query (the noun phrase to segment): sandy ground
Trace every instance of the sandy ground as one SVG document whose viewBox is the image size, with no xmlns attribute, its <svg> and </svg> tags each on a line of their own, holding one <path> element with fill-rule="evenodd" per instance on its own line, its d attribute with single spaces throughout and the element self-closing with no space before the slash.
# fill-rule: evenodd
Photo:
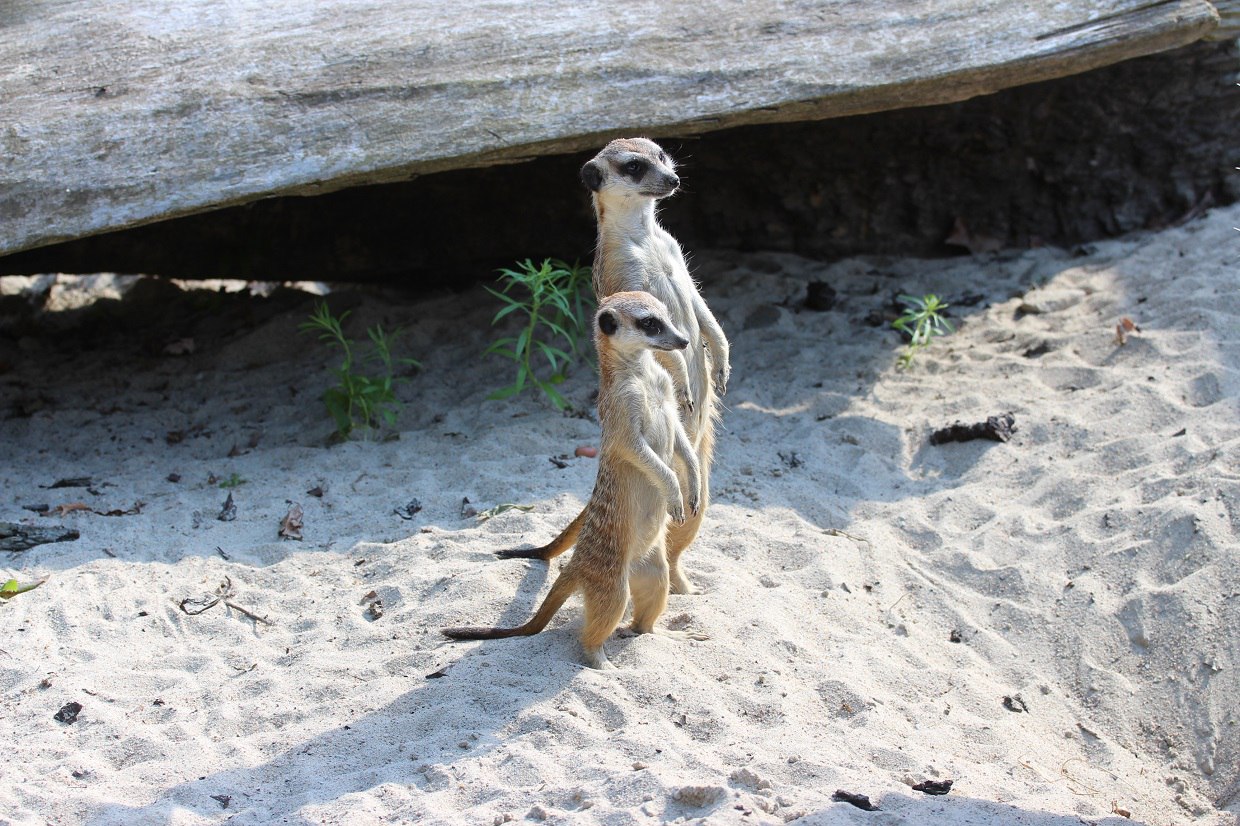
<svg viewBox="0 0 1240 826">
<path fill-rule="evenodd" d="M 672 597 L 663 625 L 705 630 L 708 642 L 614 637 L 606 647 L 619 672 L 597 673 L 578 664 L 576 600 L 537 638 L 461 644 L 440 638 L 441 625 L 523 621 L 555 573 L 544 563 L 493 560 L 494 549 L 549 540 L 589 496 L 596 462 L 571 453 L 598 438 L 592 415 L 563 416 L 534 394 L 499 403 L 485 396 L 509 380 L 509 365 L 483 356 L 496 303 L 480 288 L 420 301 L 392 292 L 333 293 L 355 334 L 376 321 L 410 328 L 405 352 L 425 364 L 403 387 L 398 439 L 326 444 L 331 425 L 319 399 L 335 357 L 295 331 L 313 297 L 285 289 L 263 298 L 112 278 L 4 280 L 4 292 L 36 291 L 54 312 L 32 315 L 18 296 L 0 301 L 0 520 L 77 529 L 81 538 L 4 555 L 4 577 L 47 582 L 0 605 L 0 691 L 7 737 L 0 767 L 0 822 L 26 824 L 393 823 L 1028 824 L 1235 824 L 1240 807 L 1240 542 L 1240 208 L 1230 207 L 1184 226 L 1071 251 L 1041 249 L 938 261 L 857 259 L 826 265 L 784 255 L 698 255 L 698 277 L 733 343 L 733 369 L 713 479 L 714 503 L 685 567 L 703 594 Z M 945 295 L 961 328 L 898 370 L 899 335 L 864 321 L 897 291 Z M 1011 442 L 927 443 L 934 428 L 1012 411 L 1018 429 Z M 810 281 L 828 281 L 840 294 L 831 312 L 800 306 Z M 589 412 L 594 376 L 580 368 L 562 388 L 577 409 Z M 505 502 L 534 505 L 483 521 L 462 514 L 463 497 L 480 511 Z M 291 502 L 305 510 L 302 541 L 278 538 Z M 232 596 L 197 616 L 184 611 L 227 579 Z M 831 799 L 837 789 L 869 796 L 878 812 Z M 955 782 L 945 797 L 912 790 L 925 779 Z M 1114 326 L 1126 315 L 1141 328 L 1118 345 Z M 53 719 L 68 702 L 82 704 L 75 723 Z M 49 488 L 70 477 L 89 477 L 89 487 Z M 231 492 L 236 519 L 217 518 Z M 193 353 L 164 352 L 189 338 Z"/>
</svg>

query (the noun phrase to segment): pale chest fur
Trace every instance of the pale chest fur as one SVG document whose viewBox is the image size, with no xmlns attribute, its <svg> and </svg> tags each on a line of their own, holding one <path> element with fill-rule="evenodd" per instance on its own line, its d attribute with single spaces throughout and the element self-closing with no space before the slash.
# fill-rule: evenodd
<svg viewBox="0 0 1240 826">
<path fill-rule="evenodd" d="M 639 435 L 664 462 L 670 464 L 675 444 L 675 427 L 678 420 L 678 413 L 672 382 L 667 372 L 655 362 L 649 353 L 644 353 L 638 367 L 613 388 L 614 400 L 601 424 L 605 442 L 609 433 L 622 433 L 624 428 L 610 426 L 609 417 L 622 417 L 635 426 Z"/>
</svg>

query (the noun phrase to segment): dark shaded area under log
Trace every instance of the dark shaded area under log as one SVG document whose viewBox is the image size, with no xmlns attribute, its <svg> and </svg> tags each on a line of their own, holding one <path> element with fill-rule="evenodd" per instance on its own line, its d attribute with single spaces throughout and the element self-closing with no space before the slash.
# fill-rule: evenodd
<svg viewBox="0 0 1240 826">
<path fill-rule="evenodd" d="M 712 248 L 789 251 L 827 260 L 862 253 L 936 256 L 963 252 L 944 243 L 959 218 L 971 235 L 1018 247 L 1046 244 L 1063 246 L 1169 224 L 1210 204 L 1227 204 L 1240 198 L 1240 148 L 1233 136 L 1240 114 L 1236 43 L 1203 43 L 1072 77 L 1023 87 L 956 104 L 825 121 L 736 128 L 687 139 L 660 141 L 679 161 L 686 189 L 666 203 L 661 218 L 688 250 Z M 594 238 L 587 194 L 576 175 L 587 154 L 543 158 L 521 164 L 434 174 L 401 184 L 361 187 L 312 198 L 280 198 L 0 257 L 0 274 L 56 272 L 139 272 L 186 278 L 217 277 L 266 280 L 387 281 L 422 287 L 465 284 L 493 277 L 495 268 L 529 257 L 590 258 Z"/>
</svg>

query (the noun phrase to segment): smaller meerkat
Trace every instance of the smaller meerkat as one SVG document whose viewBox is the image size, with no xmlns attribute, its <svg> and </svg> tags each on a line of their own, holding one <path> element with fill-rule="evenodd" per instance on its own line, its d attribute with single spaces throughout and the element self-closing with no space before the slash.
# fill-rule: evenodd
<svg viewBox="0 0 1240 826">
<path fill-rule="evenodd" d="M 595 335 L 600 371 L 598 407 L 601 426 L 601 448 L 595 488 L 586 508 L 576 550 L 532 619 L 516 628 L 458 627 L 442 629 L 446 636 L 456 639 L 488 639 L 535 635 L 543 629 L 567 599 L 578 590 L 584 593 L 585 617 L 580 637 L 586 663 L 593 668 L 612 669 L 602 646 L 622 620 L 631 594 L 633 605 L 632 632 L 653 633 L 655 622 L 666 608 L 669 590 L 669 569 L 664 541 L 668 516 L 679 525 L 700 509 L 701 479 L 697 458 L 680 418 L 674 385 L 666 370 L 656 363 L 652 352 L 683 351 L 690 343 L 670 321 L 667 308 L 649 292 L 620 292 L 603 299 L 596 315 Z M 672 462 L 678 456 L 687 472 L 684 492 Z M 665 635 L 683 639 L 705 639 L 700 635 L 662 630 Z"/>
</svg>

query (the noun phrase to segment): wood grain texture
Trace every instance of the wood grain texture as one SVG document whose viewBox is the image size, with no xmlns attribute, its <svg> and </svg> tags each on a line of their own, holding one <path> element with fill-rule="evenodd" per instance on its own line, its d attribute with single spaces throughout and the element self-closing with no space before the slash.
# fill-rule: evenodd
<svg viewBox="0 0 1240 826">
<path fill-rule="evenodd" d="M 313 194 L 358 184 L 401 180 L 427 172 L 508 162 L 591 147 L 618 133 L 691 134 L 741 124 L 816 119 L 962 100 L 1010 86 L 1067 75 L 1191 42 L 1208 34 L 1219 21 L 1207 0 L 1063 0 L 1019 5 L 1001 0 L 910 0 L 899 4 L 840 0 L 707 0 L 682 5 L 646 0 L 544 4 L 502 0 L 469 0 L 451 5 L 433 0 L 331 0 L 312 4 L 275 0 L 124 0 L 100 5 L 58 0 L 12 0 L 0 7 L 0 254 L 280 194 Z"/>
<path fill-rule="evenodd" d="M 1240 0 L 1212 0 L 1214 5 L 1220 17 L 1220 25 L 1207 35 L 1206 39 L 1220 41 L 1240 38 Z"/>
</svg>

